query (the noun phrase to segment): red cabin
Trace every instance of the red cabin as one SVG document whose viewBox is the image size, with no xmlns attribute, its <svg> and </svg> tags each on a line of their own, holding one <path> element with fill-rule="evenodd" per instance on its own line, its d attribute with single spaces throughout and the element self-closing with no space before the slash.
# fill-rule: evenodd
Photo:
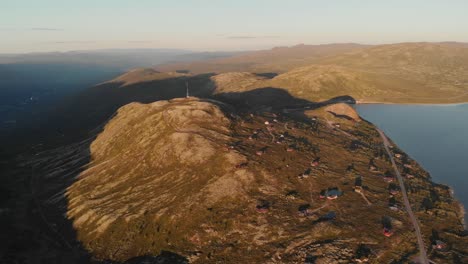
<svg viewBox="0 0 468 264">
<path fill-rule="evenodd" d="M 383 232 L 384 236 L 389 237 L 391 237 L 393 235 L 393 231 L 392 230 L 388 228 L 384 228 Z"/>
</svg>

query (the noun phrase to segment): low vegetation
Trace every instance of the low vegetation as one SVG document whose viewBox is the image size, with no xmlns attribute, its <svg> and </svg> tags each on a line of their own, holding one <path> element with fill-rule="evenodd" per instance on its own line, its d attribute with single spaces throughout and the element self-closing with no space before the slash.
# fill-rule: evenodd
<svg viewBox="0 0 468 264">
<path fill-rule="evenodd" d="M 335 106 L 286 114 L 279 112 L 238 112 L 231 107 L 219 102 L 189 98 L 145 104 L 132 104 L 122 107 L 92 144 L 90 165 L 67 190 L 68 207 L 67 216 L 72 220 L 79 239 L 94 256 L 100 259 L 125 260 L 137 256 L 158 254 L 162 251 L 171 251 L 186 257 L 193 263 L 262 263 L 272 261 L 280 263 L 302 263 L 307 259 L 315 259 L 319 263 L 348 262 L 358 258 L 367 259 L 372 263 L 406 262 L 411 260 L 417 252 L 415 235 L 403 209 L 394 210 L 389 207 L 389 197 L 393 197 L 397 204 L 401 203 L 401 193 L 389 193 L 389 184 L 383 177 L 384 172 L 392 168 L 386 156 L 376 155 L 383 146 L 373 125 L 357 118 L 351 107 Z M 451 250 L 444 253 L 434 252 L 435 258 L 442 261 L 451 260 L 457 253 L 466 254 L 466 238 L 456 234 L 463 229 L 457 206 L 446 187 L 433 184 L 428 174 L 406 156 L 405 161 L 414 178 L 406 180 L 413 205 L 418 207 L 429 197 L 433 200 L 432 207 L 418 209 L 427 245 L 431 246 L 430 235 L 434 227 L 442 240 L 451 246 Z M 384 237 L 382 218 L 391 224 L 392 237 Z M 360 176 L 362 189 L 359 193 L 355 191 L 355 178 Z M 362 255 L 362 246 L 370 249 L 368 254 Z M 369 171 L 370 160 L 377 169 Z M 326 195 L 322 197 L 322 190 L 328 190 Z"/>
</svg>

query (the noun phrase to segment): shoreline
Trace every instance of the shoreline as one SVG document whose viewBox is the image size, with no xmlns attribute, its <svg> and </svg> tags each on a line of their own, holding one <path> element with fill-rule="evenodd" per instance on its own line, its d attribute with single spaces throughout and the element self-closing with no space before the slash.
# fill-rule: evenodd
<svg viewBox="0 0 468 264">
<path fill-rule="evenodd" d="M 466 211 L 465 206 L 462 202 L 457 199 L 456 200 L 455 191 L 452 186 L 446 185 L 448 188 L 449 186 L 450 194 L 454 200 L 458 203 L 459 207 L 458 213 L 459 212 L 461 216 L 461 222 L 465 231 L 468 231 L 468 222 L 465 220 L 468 220 L 466 217 Z M 443 185 L 445 185 L 444 183 Z M 432 179 L 431 180 L 432 182 Z"/>
<path fill-rule="evenodd" d="M 450 185 L 443 182 L 440 182 L 434 179 L 432 172 L 428 169 L 419 161 L 411 155 L 410 155 L 405 151 L 406 154 L 412 159 L 424 170 L 429 174 L 429 180 L 434 184 L 442 185 L 448 187 L 451 198 L 459 205 L 457 212 L 459 215 L 459 219 L 461 222 L 464 231 L 468 231 L 468 217 L 466 209 L 468 206 L 468 204 L 465 205 L 461 200 L 457 199 L 455 189 Z M 468 105 L 468 103 L 441 104 L 423 104 L 391 103 L 367 102 L 362 102 L 356 101 L 356 104 L 352 105 L 356 112 L 357 111 L 359 115 L 364 121 L 368 119 L 363 118 L 359 112 L 355 107 L 359 105 L 412 105 L 431 106 L 429 105 L 436 106 L 451 106 L 464 105 Z M 374 126 L 379 127 L 370 121 L 367 122 L 371 122 Z"/>
<path fill-rule="evenodd" d="M 355 105 L 409 105 L 428 106 L 451 106 L 464 105 L 468 105 L 468 102 L 452 103 L 417 103 L 419 102 L 411 103 L 402 103 L 388 102 L 368 101 L 359 101 L 357 99 Z"/>
<path fill-rule="evenodd" d="M 459 202 L 459 205 L 460 209 L 459 209 L 462 216 L 461 221 L 462 221 L 464 230 L 467 231 L 468 229 L 468 224 L 466 220 L 467 220 L 466 217 L 466 210 L 463 204 L 464 203 Z"/>
</svg>

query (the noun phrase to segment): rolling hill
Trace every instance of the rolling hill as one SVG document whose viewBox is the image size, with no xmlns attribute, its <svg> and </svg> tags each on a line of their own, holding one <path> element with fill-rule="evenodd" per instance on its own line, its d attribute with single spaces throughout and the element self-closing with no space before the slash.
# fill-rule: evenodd
<svg viewBox="0 0 468 264">
<path fill-rule="evenodd" d="M 306 45 L 302 44 L 290 47 L 277 47 L 270 50 L 266 50 L 246 52 L 241 54 L 223 58 L 208 60 L 203 60 L 185 63 L 179 63 L 163 65 L 158 66 L 157 69 L 161 71 L 187 71 L 194 74 L 207 73 L 239 72 L 274 73 L 284 72 L 299 66 L 305 66 L 315 62 L 322 58 L 336 55 L 348 52 L 361 50 L 370 46 L 350 43 L 344 44 Z"/>
<path fill-rule="evenodd" d="M 285 89 L 295 96 L 312 101 L 325 100 L 333 97 L 347 95 L 354 97 L 359 102 L 412 103 L 456 103 L 468 101 L 468 44 L 446 42 L 444 43 L 406 43 L 372 46 L 362 46 L 349 44 L 314 46 L 299 46 L 261 51 L 217 60 L 179 65 L 164 66 L 160 69 L 185 69 L 199 73 L 204 72 L 218 72 L 219 76 L 213 77 L 216 84 L 216 92 L 234 92 L 269 87 Z"/>
<path fill-rule="evenodd" d="M 122 106 L 95 138 L 40 153 L 26 159 L 16 173 L 27 173 L 34 167 L 34 175 L 29 185 L 36 200 L 31 206 L 36 209 L 28 218 L 28 224 L 39 224 L 38 232 L 43 232 L 55 240 L 50 240 L 38 235 L 29 235 L 34 243 L 49 245 L 49 251 L 59 248 L 61 253 L 74 252 L 75 257 L 81 244 L 96 261 L 124 261 L 142 256 L 155 256 L 166 251 L 178 256 L 179 261 L 161 263 L 347 263 L 366 259 L 371 263 L 411 262 L 416 253 L 416 240 L 413 229 L 402 209 L 390 209 L 389 203 L 401 208 L 401 194 L 397 192 L 388 198 L 393 185 L 384 179 L 391 177 L 391 164 L 383 152 L 381 139 L 373 125 L 361 119 L 351 107 L 345 104 L 331 105 L 295 112 L 270 111 L 254 112 L 218 101 L 191 97 L 160 101 L 147 104 L 133 103 Z M 398 154 L 398 166 L 407 165 L 407 174 L 412 174 L 405 181 L 427 245 L 434 243 L 435 235 L 449 245 L 448 251 L 431 251 L 431 259 L 440 263 L 455 261 L 457 254 L 466 255 L 466 238 L 458 234 L 462 227 L 458 204 L 451 196 L 449 188 L 431 182 L 429 174 L 394 145 L 393 151 Z M 11 247 L 13 256 L 38 249 L 33 246 L 19 248 Z M 383 226 L 390 226 L 393 235 L 387 238 L 383 233 Z M 21 241 L 4 241 L 13 245 Z M 40 258 L 46 259 L 47 255 L 42 253 Z M 425 208 L 429 200 L 432 207 Z"/>
</svg>

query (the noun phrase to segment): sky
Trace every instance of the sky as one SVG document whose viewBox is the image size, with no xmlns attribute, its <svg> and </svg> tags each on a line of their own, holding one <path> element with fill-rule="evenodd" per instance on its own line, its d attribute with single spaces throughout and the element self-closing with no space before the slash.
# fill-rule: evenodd
<svg viewBox="0 0 468 264">
<path fill-rule="evenodd" d="M 423 41 L 453 41 L 468 42 L 468 1 L 462 0 L 282 0 L 131 0 L 0 0 L 0 53 L 20 53 L 121 48 L 171 48 L 203 51 L 263 49 L 278 46 L 288 46 L 302 43 L 307 44 L 342 43 L 347 42 L 370 44 Z"/>
</svg>

